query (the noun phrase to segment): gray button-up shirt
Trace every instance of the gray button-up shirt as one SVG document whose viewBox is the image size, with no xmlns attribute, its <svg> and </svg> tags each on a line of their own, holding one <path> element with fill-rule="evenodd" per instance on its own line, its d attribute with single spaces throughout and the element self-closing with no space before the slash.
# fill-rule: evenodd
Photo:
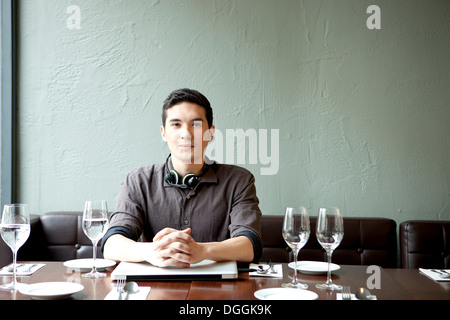
<svg viewBox="0 0 450 320">
<path fill-rule="evenodd" d="M 254 183 L 254 176 L 247 170 L 237 166 L 212 163 L 206 171 L 195 188 L 183 189 L 169 185 L 164 179 L 166 173 L 165 164 L 155 165 L 140 168 L 129 173 L 122 184 L 115 211 L 110 218 L 110 227 L 103 240 L 103 244 L 111 234 L 119 233 L 131 239 L 150 242 L 156 233 L 166 227 L 182 230 L 188 228 L 192 228 L 191 235 L 196 242 L 203 242 L 222 241 L 226 239 L 240 235 L 245 235 L 251 240 L 254 248 L 254 261 L 260 258 L 262 247 L 262 242 L 260 234 L 260 223 L 261 213 Z"/>
</svg>

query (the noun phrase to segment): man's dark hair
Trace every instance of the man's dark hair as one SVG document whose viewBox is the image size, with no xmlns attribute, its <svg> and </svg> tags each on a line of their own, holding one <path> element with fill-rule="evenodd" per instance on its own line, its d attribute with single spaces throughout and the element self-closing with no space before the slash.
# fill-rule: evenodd
<svg viewBox="0 0 450 320">
<path fill-rule="evenodd" d="M 208 128 L 211 128 L 213 121 L 213 112 L 210 103 L 206 97 L 198 91 L 186 88 L 182 88 L 171 92 L 164 102 L 162 110 L 162 122 L 164 127 L 167 116 L 167 110 L 173 106 L 179 104 L 183 102 L 188 102 L 197 104 L 205 109 L 206 118 L 208 123 Z"/>
</svg>

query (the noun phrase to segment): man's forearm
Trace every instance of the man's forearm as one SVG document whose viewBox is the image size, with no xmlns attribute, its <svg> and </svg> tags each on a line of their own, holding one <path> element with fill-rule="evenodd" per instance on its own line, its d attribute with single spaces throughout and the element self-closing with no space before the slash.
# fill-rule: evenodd
<svg viewBox="0 0 450 320">
<path fill-rule="evenodd" d="M 105 244 L 104 248 L 103 253 L 104 258 L 116 261 L 140 262 L 145 260 L 145 256 L 144 254 L 148 249 L 149 243 L 136 242 L 120 234 L 116 234 L 109 237 Z"/>
<path fill-rule="evenodd" d="M 200 243 L 200 245 L 204 246 L 206 253 L 206 259 L 217 261 L 222 261 L 233 260 L 243 262 L 251 262 L 254 256 L 253 247 L 252 243 L 248 237 L 244 236 L 237 236 L 239 237 L 232 238 L 219 242 L 204 243 Z"/>
</svg>

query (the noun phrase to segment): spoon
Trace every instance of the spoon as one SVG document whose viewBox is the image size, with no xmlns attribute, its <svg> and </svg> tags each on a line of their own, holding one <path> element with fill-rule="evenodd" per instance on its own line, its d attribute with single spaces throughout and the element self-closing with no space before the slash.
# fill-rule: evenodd
<svg viewBox="0 0 450 320">
<path fill-rule="evenodd" d="M 270 269 L 270 267 L 266 269 L 264 269 L 264 267 L 262 265 L 258 265 L 258 269 L 256 270 L 258 274 L 266 274 Z"/>
<path fill-rule="evenodd" d="M 364 288 L 360 288 L 360 289 L 356 291 L 355 296 L 358 300 L 369 300 L 371 299 L 371 295 L 370 291 Z"/>
<path fill-rule="evenodd" d="M 126 293 L 126 295 L 124 300 L 128 300 L 130 292 L 132 294 L 139 292 L 139 287 L 137 283 L 135 282 L 129 282 L 124 286 L 124 290 Z"/>
</svg>

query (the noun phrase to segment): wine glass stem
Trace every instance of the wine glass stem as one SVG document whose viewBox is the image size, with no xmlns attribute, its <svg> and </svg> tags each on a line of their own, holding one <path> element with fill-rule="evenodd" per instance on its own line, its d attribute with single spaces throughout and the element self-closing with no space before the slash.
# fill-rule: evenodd
<svg viewBox="0 0 450 320">
<path fill-rule="evenodd" d="M 331 273 L 331 262 L 332 250 L 327 250 L 328 267 L 327 276 L 327 285 L 331 285 L 332 284 Z"/>
<path fill-rule="evenodd" d="M 17 283 L 16 277 L 16 273 L 17 257 L 17 250 L 13 250 L 13 289 L 17 288 L 16 287 L 16 281 Z"/>
<path fill-rule="evenodd" d="M 95 273 L 97 272 L 97 270 L 95 265 L 96 257 L 97 252 L 96 252 L 98 240 L 94 240 L 92 241 L 93 245 L 93 268 L 92 272 Z"/>
<path fill-rule="evenodd" d="M 293 250 L 294 260 L 294 277 L 292 281 L 292 283 L 296 285 L 298 283 L 297 274 L 297 259 L 299 251 L 299 249 L 295 249 Z"/>
</svg>

